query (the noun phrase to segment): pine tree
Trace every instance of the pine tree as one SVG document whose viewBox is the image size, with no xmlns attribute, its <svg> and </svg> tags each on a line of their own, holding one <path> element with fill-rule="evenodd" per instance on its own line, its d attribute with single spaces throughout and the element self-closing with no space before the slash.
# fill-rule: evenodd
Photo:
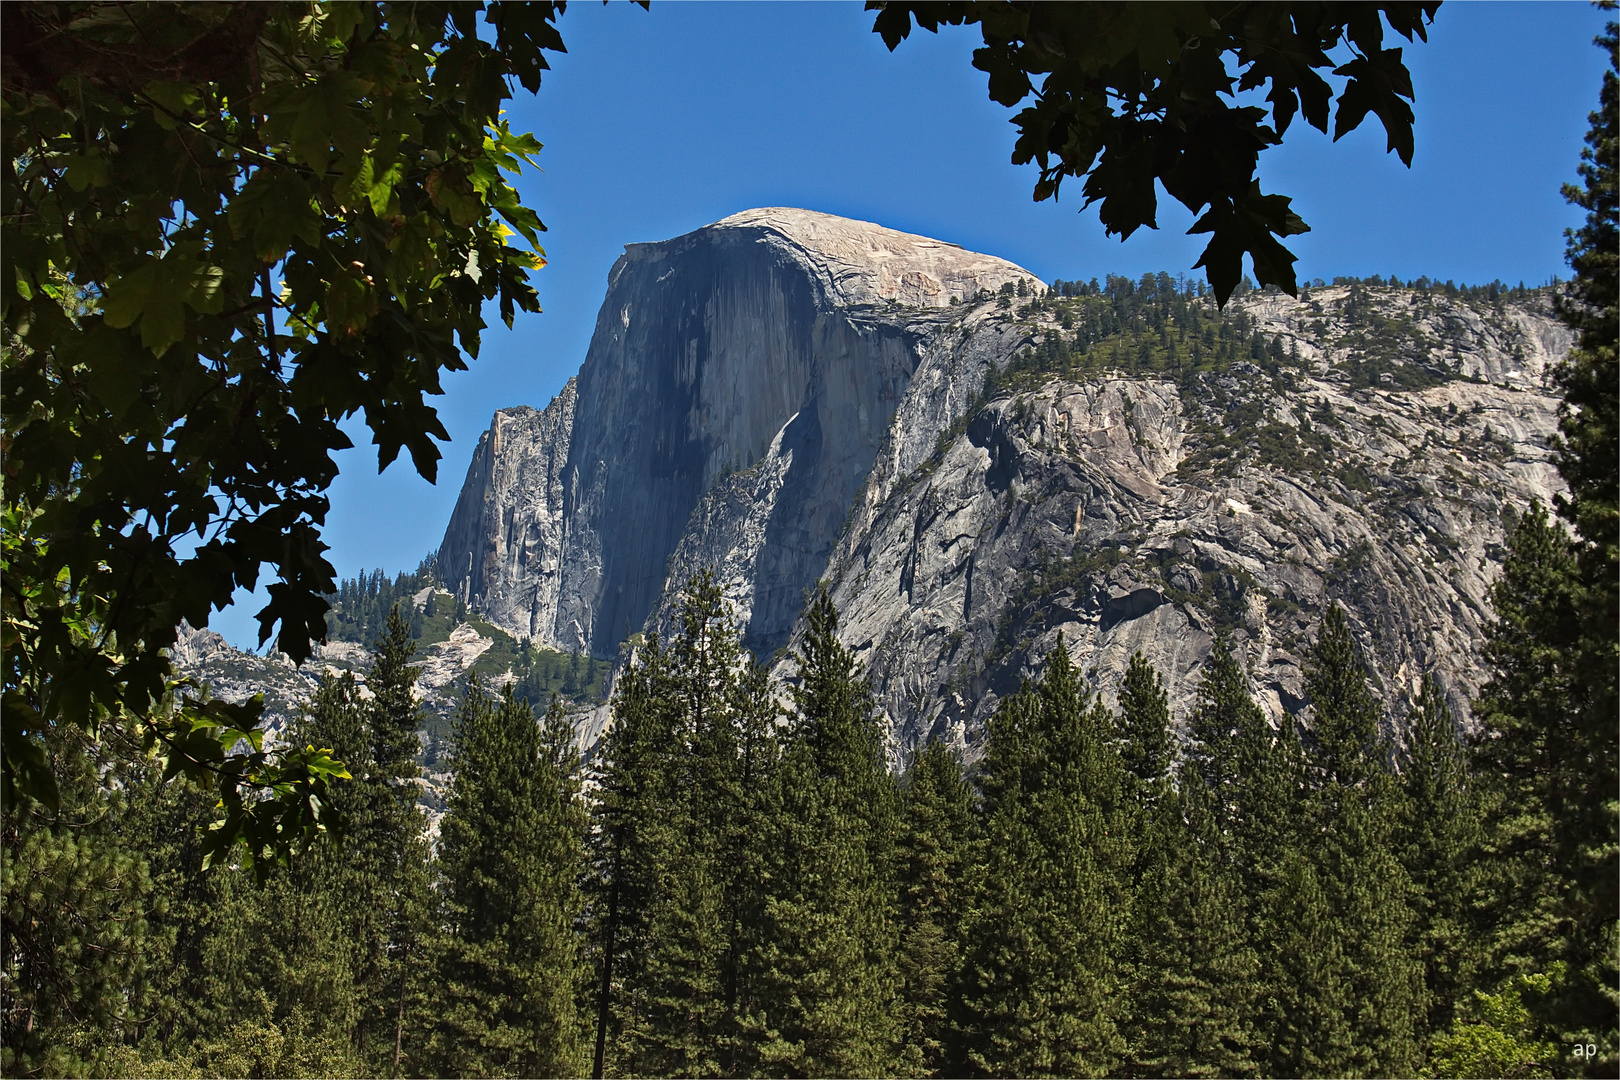
<svg viewBox="0 0 1620 1080">
<path fill-rule="evenodd" d="M 1247 681 L 1224 638 L 1217 638 L 1201 673 L 1194 709 L 1187 720 L 1190 738 L 1187 761 L 1200 774 L 1212 799 L 1211 808 L 1218 833 L 1231 836 L 1242 811 L 1239 801 L 1240 784 L 1257 758 L 1263 758 L 1271 743 L 1269 726 L 1248 692 Z"/>
<path fill-rule="evenodd" d="M 721 825 L 728 946 L 722 970 L 726 1014 L 721 1061 L 729 1075 L 754 1074 L 761 1068 L 761 1049 L 774 1039 L 765 1022 L 765 936 L 768 924 L 766 913 L 772 890 L 773 839 L 781 809 L 777 776 L 781 755 L 779 731 L 782 711 L 766 668 L 743 651 L 740 676 L 732 682 L 732 716 L 736 734 L 736 763 L 729 775 L 730 810 Z"/>
<path fill-rule="evenodd" d="M 1587 613 L 1598 639 L 1590 644 L 1614 650 L 1614 634 L 1601 632 L 1614 626 L 1620 539 L 1620 498 L 1614 478 L 1620 473 L 1620 301 L 1620 195 L 1616 172 L 1620 165 L 1620 84 L 1616 77 L 1617 34 L 1614 21 L 1594 43 L 1604 50 L 1609 64 L 1600 89 L 1600 109 L 1591 113 L 1579 172 L 1582 185 L 1564 185 L 1565 199 L 1587 212 L 1581 228 L 1566 231 L 1566 257 L 1575 274 L 1558 306 L 1560 316 L 1578 335 L 1575 347 L 1553 373 L 1565 396 L 1560 411 L 1559 469 L 1571 492 L 1559 509 L 1587 547 L 1585 585 L 1594 590 Z M 1613 664 L 1591 670 L 1593 692 L 1613 687 Z M 1601 649 L 1589 658 L 1601 662 Z"/>
<path fill-rule="evenodd" d="M 325 811 L 342 841 L 329 834 L 291 865 L 273 868 L 261 886 L 229 866 L 212 869 L 203 883 L 208 897 L 197 965 L 198 998 L 208 1018 L 193 1033 L 197 1037 L 236 1023 L 284 1024 L 299 1007 L 310 1017 L 311 1034 L 352 1045 L 361 1013 L 361 968 L 380 950 L 381 913 L 368 903 L 368 875 L 370 859 L 364 840 L 373 825 L 364 779 L 372 770 L 365 704 L 353 673 L 326 677 L 291 732 L 294 742 L 329 749 L 358 779 L 331 787 Z"/>
<path fill-rule="evenodd" d="M 313 1072 L 383 1069 L 383 1060 L 364 1064 L 356 1052 L 367 985 L 357 976 L 373 953 L 381 950 L 378 912 L 386 910 L 368 852 L 372 820 L 364 787 L 369 770 L 368 713 L 352 675 L 325 679 L 288 736 L 329 749 L 352 764 L 356 779 L 329 788 L 324 815 L 343 838 L 321 837 L 290 867 L 274 867 L 262 884 L 247 877 L 233 863 L 221 862 L 204 872 L 201 843 L 218 794 L 160 779 L 160 762 L 147 762 L 120 782 L 129 812 L 119 824 L 120 835 L 150 864 L 157 899 L 147 917 L 157 932 L 142 980 L 126 991 L 130 1001 L 143 1001 L 143 1012 L 110 1069 L 139 1074 L 157 1062 L 197 1061 L 204 1070 L 220 1046 L 220 1031 L 264 1032 Z"/>
<path fill-rule="evenodd" d="M 597 963 L 596 1034 L 593 1075 L 597 1077 L 628 1071 L 638 1019 L 626 1022 L 654 945 L 647 926 L 656 891 L 655 868 L 668 808 L 675 797 L 671 774 L 680 735 L 677 712 L 670 700 L 669 660 L 655 633 L 640 646 L 615 685 L 612 706 L 613 725 L 603 741 L 600 789 L 595 806 L 593 937 Z"/>
<path fill-rule="evenodd" d="M 1167 694 L 1161 678 L 1140 652 L 1133 654 L 1118 691 L 1117 737 L 1128 800 L 1130 846 L 1134 857 L 1128 880 L 1132 895 L 1131 913 L 1122 953 L 1122 971 L 1133 1000 L 1132 1015 L 1125 1034 L 1131 1049 L 1126 1060 L 1127 1071 L 1133 1070 L 1144 1035 L 1143 1022 L 1158 1023 L 1162 1020 L 1145 1021 L 1134 1002 L 1159 973 L 1148 968 L 1147 950 L 1153 945 L 1151 923 L 1160 913 L 1158 892 L 1163 886 L 1171 854 L 1168 846 L 1181 841 L 1179 823 L 1169 818 L 1163 805 L 1171 790 L 1169 775 L 1173 745 Z"/>
<path fill-rule="evenodd" d="M 1191 738 L 1187 750 L 1187 763 L 1203 776 L 1217 833 L 1227 847 L 1227 855 L 1243 876 L 1251 901 L 1261 896 L 1269 883 L 1277 881 L 1284 854 L 1294 846 L 1297 822 L 1300 762 L 1298 741 L 1291 722 L 1275 732 L 1249 692 L 1247 677 L 1224 639 L 1217 639 L 1203 669 L 1188 726 Z"/>
<path fill-rule="evenodd" d="M 1260 1035 L 1265 1051 L 1265 1072 L 1277 1076 L 1378 1075 L 1349 1067 L 1358 1050 L 1350 1014 L 1355 1004 L 1347 978 L 1350 965 L 1343 951 L 1346 943 L 1336 908 L 1309 853 L 1296 848 L 1288 850 L 1264 899 L 1265 933 L 1256 943 L 1262 955 L 1262 1017 Z"/>
<path fill-rule="evenodd" d="M 1427 676 L 1410 722 L 1401 780 L 1402 793 L 1399 853 L 1412 885 L 1413 918 L 1408 951 L 1423 964 L 1427 1004 L 1421 1036 L 1447 1028 L 1472 983 L 1482 950 L 1469 905 L 1478 887 L 1474 862 L 1479 856 L 1479 808 L 1468 783 L 1461 732 L 1434 677 Z"/>
<path fill-rule="evenodd" d="M 145 914 L 150 926 L 151 957 L 138 984 L 130 989 L 129 1000 L 141 1004 L 141 1015 L 133 1030 L 116 1031 L 117 1040 L 147 1056 L 165 1057 L 194 1040 L 213 1017 L 200 983 L 207 925 L 195 913 L 207 909 L 223 867 L 204 874 L 202 867 L 205 831 L 215 816 L 216 792 L 173 780 L 163 782 L 161 762 L 153 758 L 132 769 L 125 779 L 128 812 L 117 823 L 118 834 L 148 863 L 153 896 Z M 131 1070 L 110 1065 L 108 1076 Z"/>
<path fill-rule="evenodd" d="M 138 1034 L 138 1025 L 155 1003 L 148 970 L 164 962 L 165 928 L 148 914 L 163 898 L 155 897 L 148 860 L 120 834 L 129 809 L 120 789 L 131 781 L 139 759 L 129 735 L 107 721 L 96 742 L 70 724 L 53 729 L 45 745 L 46 763 L 55 775 L 60 804 L 50 808 L 21 793 L 0 809 L 0 963 L 4 993 L 0 1019 L 0 1071 L 9 1076 L 86 1075 L 108 1043 Z"/>
<path fill-rule="evenodd" d="M 593 934 L 597 952 L 598 1066 L 602 1074 L 742 1074 L 751 1070 L 767 1034 L 761 1023 L 757 988 L 770 796 L 775 765 L 776 708 L 764 673 L 744 656 L 729 609 L 709 573 L 690 581 L 681 599 L 681 634 L 667 647 L 648 641 L 614 692 L 614 729 L 605 745 L 596 860 L 600 871 Z"/>
<path fill-rule="evenodd" d="M 972 894 L 972 860 L 976 803 L 958 756 L 940 741 L 931 739 L 916 755 L 903 781 L 900 840 L 897 851 L 901 933 L 898 961 L 904 992 L 906 1026 L 903 1042 L 908 1050 L 903 1070 L 929 1075 L 952 1075 L 961 1065 L 949 1057 L 952 992 L 959 980 L 968 902 Z"/>
<path fill-rule="evenodd" d="M 389 612 L 366 680 L 370 695 L 363 697 L 353 674 L 326 678 L 292 735 L 296 740 L 327 748 L 348 765 L 353 778 L 329 791 L 326 811 L 337 832 L 292 867 L 274 872 L 262 890 L 222 876 L 209 885 L 216 899 L 202 946 L 201 975 L 206 997 L 219 1012 L 218 1023 L 288 1023 L 295 1008 L 305 1010 L 310 1035 L 347 1044 L 378 1073 L 397 1073 L 402 1063 L 407 1001 L 415 997 L 409 984 L 428 908 L 427 852 L 415 786 L 418 720 L 408 625 L 397 609 Z"/>
<path fill-rule="evenodd" d="M 1379 710 L 1367 684 L 1366 670 L 1340 609 L 1332 606 L 1326 614 L 1307 665 L 1306 689 L 1312 708 L 1312 727 L 1304 742 L 1306 790 L 1302 824 L 1285 871 L 1279 926 L 1285 931 L 1283 981 L 1286 1063 L 1294 1073 L 1412 1074 L 1422 1059 L 1413 1017 L 1423 1011 L 1422 971 L 1405 950 L 1411 922 L 1409 881 L 1395 853 L 1395 783 L 1386 748 L 1379 736 Z"/>
<path fill-rule="evenodd" d="M 574 927 L 583 910 L 578 882 L 583 869 L 585 818 L 579 795 L 579 764 L 568 719 L 555 704 L 539 725 L 527 705 L 506 692 L 495 700 L 474 681 L 457 716 L 452 790 L 441 830 L 438 870 L 443 927 L 433 949 L 439 1001 L 421 1068 L 440 1075 L 575 1076 L 584 1069 L 584 1026 L 576 1004 L 585 984 Z"/>
<path fill-rule="evenodd" d="M 975 901 L 963 979 L 963 1057 L 971 1071 L 989 1075 L 1089 1075 L 1109 1072 L 1122 1055 L 1119 955 L 1130 856 L 1122 807 L 1123 770 L 1112 742 L 1112 720 L 1078 680 L 1062 641 L 1050 656 L 1040 687 L 1006 698 L 992 718 L 984 763 L 982 886 Z"/>
<path fill-rule="evenodd" d="M 653 817 L 640 821 L 648 886 L 639 918 L 645 942 L 634 971 L 626 965 L 621 1014 L 624 1044 L 618 1068 L 630 1074 L 714 1075 L 723 1072 L 720 1061 L 726 1021 L 722 980 L 728 941 L 723 875 L 718 856 L 724 845 L 712 828 L 724 796 L 709 787 L 723 779 L 734 750 L 727 712 L 732 665 L 736 658 L 735 637 L 710 576 L 690 582 L 681 600 L 682 633 L 671 644 L 655 704 L 669 712 L 661 724 L 664 790 Z"/>
<path fill-rule="evenodd" d="M 1386 777 L 1379 735 L 1379 710 L 1369 688 L 1361 656 L 1338 605 L 1330 605 L 1319 628 L 1318 639 L 1307 664 L 1307 692 L 1312 708 L 1313 721 L 1304 740 L 1309 764 L 1308 772 L 1313 790 L 1334 796 L 1357 797 Z"/>
<path fill-rule="evenodd" d="M 686 846 L 687 867 L 694 872 L 685 888 L 705 906 L 678 914 L 691 919 L 693 956 L 704 964 L 703 980 L 713 980 L 712 1000 L 704 1001 L 707 1021 L 693 1030 L 702 1059 L 721 1073 L 733 1074 L 749 1056 L 737 1014 L 740 998 L 750 997 L 744 978 L 749 954 L 751 919 L 757 921 L 757 897 L 744 897 L 748 882 L 741 873 L 759 826 L 752 813 L 762 775 L 745 782 L 743 740 L 745 724 L 746 695 L 738 691 L 747 665 L 733 616 L 712 573 L 702 573 L 689 582 L 682 597 L 681 634 L 672 644 L 676 685 L 690 741 L 683 774 L 684 802 L 693 825 Z M 681 1005 L 689 1013 L 697 997 L 695 986 L 692 1000 Z"/>
<path fill-rule="evenodd" d="M 583 690 L 582 675 L 582 660 L 580 654 L 572 653 L 569 658 L 564 682 L 563 693 L 571 697 L 577 695 Z"/>
<path fill-rule="evenodd" d="M 884 1075 L 896 1070 L 901 1036 L 894 873 L 897 791 L 885 762 L 882 737 L 868 685 L 857 676 L 855 658 L 838 642 L 836 613 L 824 589 L 807 610 L 807 630 L 800 653 L 795 715 L 777 774 L 771 895 L 764 901 L 762 1015 L 771 1038 L 761 1051 L 764 1066 L 798 1075 Z"/>
<path fill-rule="evenodd" d="M 1601 1048 L 1597 1058 L 1568 1063 L 1569 1068 L 1600 1073 L 1617 1052 L 1615 943 L 1614 886 L 1600 873 L 1607 859 L 1612 870 L 1612 821 L 1605 821 L 1593 795 L 1605 781 L 1614 750 L 1592 739 L 1592 708 L 1607 690 L 1593 682 L 1580 641 L 1590 613 L 1584 609 L 1579 547 L 1537 504 L 1515 524 L 1502 574 L 1491 590 L 1497 619 L 1490 627 L 1484 652 L 1494 674 L 1473 706 L 1482 728 L 1474 748 L 1474 771 L 1488 803 L 1485 848 L 1491 854 L 1490 913 L 1494 936 L 1489 982 L 1516 975 L 1563 972 L 1533 1011 L 1575 1042 L 1593 1042 Z M 1574 823 L 1584 820 L 1594 831 L 1582 836 Z"/>
<path fill-rule="evenodd" d="M 1287 1076 L 1298 1056 L 1290 1054 L 1288 1037 L 1291 972 L 1282 938 L 1296 931 L 1288 914 L 1289 861 L 1295 852 L 1300 808 L 1300 748 L 1291 723 L 1274 732 L 1249 692 L 1247 678 L 1225 640 L 1218 637 L 1205 664 L 1188 724 L 1190 736 L 1182 786 L 1186 792 L 1191 774 L 1202 780 L 1202 797 L 1217 851 L 1216 866 L 1226 870 L 1236 892 L 1232 900 L 1243 921 L 1244 935 L 1258 959 L 1258 979 L 1246 999 L 1254 1002 L 1253 1042 L 1229 1025 L 1217 1025 L 1217 1031 L 1236 1046 L 1250 1045 L 1260 1071 Z"/>
<path fill-rule="evenodd" d="M 1537 503 L 1517 521 L 1509 537 L 1508 554 L 1491 596 L 1496 617 L 1483 650 L 1494 675 L 1472 707 L 1482 726 L 1472 748 L 1474 774 L 1482 784 L 1487 804 L 1487 849 L 1491 854 L 1491 923 L 1494 933 L 1492 974 L 1547 972 L 1562 954 L 1567 936 L 1555 837 L 1555 808 L 1567 807 L 1580 761 L 1571 761 L 1567 703 L 1574 690 L 1565 645 L 1578 618 L 1570 588 L 1576 565 L 1568 537 Z"/>
<path fill-rule="evenodd" d="M 370 1059 L 397 1076 L 403 1061 L 410 973 L 417 968 L 430 905 L 424 815 L 417 808 L 421 719 L 414 693 L 416 670 L 409 664 L 415 649 L 410 630 L 397 607 L 390 612 L 381 637 L 376 642 L 367 682 L 372 694 L 366 712 L 371 768 L 360 780 L 372 824 L 365 834 L 352 837 L 350 866 L 367 874 L 360 886 L 372 895 L 369 904 L 380 916 L 361 980 L 364 989 L 358 1043 Z"/>
<path fill-rule="evenodd" d="M 1131 1014 L 1126 1029 L 1129 1050 L 1123 1069 L 1130 1075 L 1249 1075 L 1255 1070 L 1250 1008 L 1258 962 L 1246 942 L 1243 897 L 1214 826 L 1210 793 L 1197 769 L 1183 769 L 1179 794 L 1170 784 L 1173 744 L 1167 695 L 1160 676 L 1140 653 L 1133 656 L 1120 689 L 1118 724 L 1122 759 L 1132 797 L 1131 842 L 1133 853 L 1131 922 L 1125 947 L 1131 991 Z"/>
<path fill-rule="evenodd" d="M 1564 1068 L 1611 1076 L 1620 1062 L 1620 866 L 1620 748 L 1613 734 L 1620 696 L 1620 493 L 1615 482 L 1620 424 L 1620 267 L 1616 159 L 1620 136 L 1620 88 L 1616 76 L 1616 23 L 1609 22 L 1597 42 L 1609 59 L 1579 170 L 1583 184 L 1565 186 L 1565 197 L 1586 211 L 1583 227 L 1567 232 L 1567 257 L 1576 274 L 1558 310 L 1578 336 L 1575 347 L 1553 374 L 1566 395 L 1560 411 L 1559 469 L 1570 491 L 1557 510 L 1576 530 L 1573 542 L 1534 505 L 1509 536 L 1509 556 L 1491 597 L 1498 618 L 1489 631 L 1486 654 L 1495 674 L 1474 708 L 1484 730 L 1476 774 L 1495 791 L 1488 843 L 1502 854 L 1497 877 L 1500 970 L 1562 971 L 1536 1011 L 1563 1033 L 1565 1044 L 1596 1044 L 1600 1053 L 1564 1062 Z"/>
<path fill-rule="evenodd" d="M 1119 719 L 1122 763 L 1139 789 L 1137 799 L 1151 801 L 1153 791 L 1169 774 L 1173 761 L 1174 737 L 1171 731 L 1168 698 L 1161 676 L 1141 653 L 1132 656 L 1119 691 Z"/>
<path fill-rule="evenodd" d="M 1254 1019 L 1260 963 L 1248 939 L 1244 892 L 1215 828 L 1211 795 L 1196 769 L 1182 769 L 1179 790 L 1168 794 L 1155 808 L 1152 819 L 1162 857 L 1149 864 L 1135 896 L 1132 951 L 1136 958 L 1128 1033 L 1130 1050 L 1124 1073 L 1138 1077 L 1252 1076 L 1257 1073 L 1259 1051 Z"/>
</svg>

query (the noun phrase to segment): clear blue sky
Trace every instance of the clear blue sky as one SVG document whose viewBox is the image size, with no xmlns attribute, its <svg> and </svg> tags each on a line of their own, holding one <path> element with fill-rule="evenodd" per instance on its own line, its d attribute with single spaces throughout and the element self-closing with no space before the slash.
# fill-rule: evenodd
<svg viewBox="0 0 1620 1080">
<path fill-rule="evenodd" d="M 410 569 L 439 542 L 479 435 L 497 407 L 546 404 L 584 359 L 609 269 L 625 244 L 670 238 L 752 206 L 796 206 L 878 222 L 1013 260 L 1045 279 L 1191 270 L 1204 240 L 1183 235 L 1192 217 L 1161 196 L 1160 230 L 1121 242 L 1106 238 L 1094 212 L 1077 213 L 1079 199 L 1032 203 L 1033 167 L 1013 167 L 1010 112 L 987 99 L 984 75 L 970 66 L 976 31 L 916 32 L 891 55 L 858 3 L 698 3 L 655 0 L 650 11 L 617 1 L 606 7 L 578 1 L 558 23 L 569 53 L 554 57 L 538 96 L 523 94 L 509 106 L 513 126 L 533 131 L 546 147 L 518 188 L 550 228 L 543 241 L 550 265 L 534 277 L 545 310 L 506 330 L 495 316 L 471 371 L 450 376 L 437 406 L 450 433 L 437 486 L 421 481 L 403 459 L 378 476 L 374 449 L 363 445 L 342 455 L 326 536 L 340 576 L 367 568 Z M 1285 145 L 1261 155 L 1262 187 L 1291 196 L 1313 232 L 1291 240 L 1302 278 L 1374 274 L 1532 283 L 1565 274 L 1562 231 L 1579 217 L 1559 196 L 1560 183 L 1573 180 L 1589 111 L 1595 108 L 1605 58 L 1591 43 L 1605 16 L 1585 3 L 1449 3 L 1441 8 L 1427 42 L 1406 47 L 1416 93 L 1416 155 L 1412 170 L 1387 153 L 1375 119 L 1337 144 L 1296 120 Z M 244 648 L 256 642 L 255 600 L 245 597 L 210 624 Z"/>
</svg>

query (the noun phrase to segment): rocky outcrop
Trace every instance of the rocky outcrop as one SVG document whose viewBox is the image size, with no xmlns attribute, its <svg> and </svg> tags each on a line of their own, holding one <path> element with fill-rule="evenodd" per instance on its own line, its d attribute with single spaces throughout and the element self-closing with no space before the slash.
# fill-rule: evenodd
<svg viewBox="0 0 1620 1080">
<path fill-rule="evenodd" d="M 561 577 L 563 474 L 570 446 L 576 398 L 576 380 L 572 379 L 542 412 L 525 406 L 499 410 L 478 444 L 439 551 L 439 572 L 455 585 L 455 591 L 464 601 L 476 598 L 485 609 L 501 614 L 500 624 L 545 646 L 556 647 L 552 620 L 537 613 L 555 611 Z"/>
<path fill-rule="evenodd" d="M 428 645 L 422 652 L 421 660 L 416 664 L 418 675 L 415 692 L 419 700 L 436 691 L 443 691 L 469 670 L 492 645 L 491 639 L 481 635 L 471 625 L 463 624 L 453 630 L 446 641 Z M 490 681 L 496 686 L 501 686 L 513 679 L 509 671 L 504 677 L 497 676 Z"/>
<path fill-rule="evenodd" d="M 373 660 L 372 652 L 356 642 L 332 641 L 317 645 L 310 659 L 300 665 L 276 650 L 264 656 L 235 649 L 217 632 L 181 625 L 176 643 L 169 650 L 176 671 L 207 687 L 211 696 L 238 704 L 260 693 L 264 698 L 264 728 L 274 739 L 282 736 L 314 699 L 323 678 L 352 674 L 364 699 L 371 696 L 365 680 Z M 467 674 L 494 642 L 466 623 L 453 628 L 447 640 L 420 646 L 411 664 L 417 671 L 412 693 L 432 723 L 445 730 L 460 703 Z M 499 687 L 514 680 L 511 671 L 486 676 L 485 685 Z"/>
<path fill-rule="evenodd" d="M 262 693 L 264 704 L 264 726 L 274 740 L 282 735 L 312 699 L 322 676 L 327 670 L 344 671 L 357 667 L 347 642 L 318 645 L 309 661 L 299 666 L 279 650 L 262 655 L 237 650 L 216 632 L 182 623 L 169 653 L 176 672 L 207 688 L 210 695 L 238 704 Z"/>
<path fill-rule="evenodd" d="M 1544 439 L 1554 420 L 1550 399 L 1475 383 L 1397 401 L 1389 394 L 1346 401 L 1341 462 L 1351 467 L 1385 461 L 1374 493 L 1321 483 L 1260 463 L 1220 480 L 1175 473 L 1189 436 L 1175 386 L 1139 380 L 1050 385 L 1043 393 L 993 403 L 945 450 L 930 473 L 906 487 L 902 476 L 858 510 L 828 572 L 845 639 L 871 671 L 899 748 L 937 735 L 968 750 L 997 701 L 1035 674 L 1061 634 L 1098 691 L 1111 700 L 1132 653 L 1140 649 L 1166 677 L 1177 716 L 1190 710 L 1197 676 L 1216 634 L 1224 633 L 1242 654 L 1263 704 L 1276 716 L 1304 705 L 1302 660 L 1326 604 L 1343 603 L 1387 701 L 1402 711 L 1426 672 L 1435 672 L 1460 712 L 1481 684 L 1479 645 L 1488 614 L 1485 595 L 1500 557 L 1504 515 L 1555 488 Z M 1494 460 L 1475 454 L 1458 470 L 1459 455 L 1490 426 L 1500 431 L 1516 425 L 1536 433 L 1523 450 Z M 1442 442 L 1420 417 L 1458 399 L 1467 418 Z"/>
<path fill-rule="evenodd" d="M 1213 641 L 1222 635 L 1240 651 L 1261 701 L 1274 716 L 1304 707 L 1302 662 L 1325 607 L 1341 603 L 1372 664 L 1377 691 L 1398 718 L 1425 673 L 1435 673 L 1460 711 L 1484 679 L 1479 649 L 1506 524 L 1534 498 L 1548 500 L 1559 488 L 1549 449 L 1557 412 L 1546 374 L 1570 343 L 1542 297 L 1466 297 L 1400 288 L 1319 287 L 1298 299 L 1249 291 L 1226 314 L 1242 318 L 1245 352 L 1233 361 L 1131 370 L 1182 331 L 1164 321 L 1075 365 L 1034 355 L 1075 338 L 1070 317 L 1098 310 L 1034 299 L 1043 288 L 1017 266 L 933 241 L 804 211 L 761 209 L 661 244 L 632 245 L 614 267 L 592 345 L 576 382 L 545 411 L 503 410 L 479 447 L 440 555 L 448 584 L 500 627 L 550 646 L 612 657 L 632 631 L 669 627 L 679 586 L 700 568 L 714 569 L 755 653 L 791 675 L 791 641 L 807 590 L 825 581 L 842 615 L 842 635 L 871 673 L 897 758 L 931 735 L 975 753 L 987 715 L 1065 639 L 1093 686 L 1110 701 L 1130 655 L 1140 649 L 1164 672 L 1177 716 L 1185 716 Z"/>
</svg>

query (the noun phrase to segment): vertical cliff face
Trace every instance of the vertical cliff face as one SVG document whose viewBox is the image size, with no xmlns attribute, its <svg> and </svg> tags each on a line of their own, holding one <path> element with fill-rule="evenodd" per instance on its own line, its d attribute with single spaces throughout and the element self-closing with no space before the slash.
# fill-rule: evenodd
<svg viewBox="0 0 1620 1080">
<path fill-rule="evenodd" d="M 616 265 L 581 373 L 546 410 L 502 409 L 477 449 L 439 557 L 448 585 L 504 629 L 552 647 L 610 657 L 633 631 L 671 627 L 679 587 L 697 570 L 713 569 L 756 654 L 792 674 L 791 648 L 806 591 L 826 581 L 842 616 L 841 633 L 873 678 L 897 760 L 921 740 L 939 735 L 974 754 L 987 716 L 1065 640 L 1094 687 L 1110 700 L 1132 652 L 1142 650 L 1164 673 L 1175 713 L 1185 716 L 1213 642 L 1222 636 L 1239 652 L 1261 701 L 1274 716 L 1304 708 L 1303 661 L 1326 607 L 1341 604 L 1372 665 L 1375 690 L 1397 717 L 1432 672 L 1461 711 L 1484 679 L 1480 647 L 1507 524 L 1534 498 L 1548 500 L 1559 487 L 1549 448 L 1557 417 L 1546 374 L 1570 343 L 1542 297 L 1457 296 L 1442 290 L 1322 287 L 1301 300 L 1249 292 L 1222 313 L 1163 278 L 1145 305 L 1120 281 L 1105 295 L 1058 302 L 1017 266 L 935 241 L 802 210 L 755 210 L 664 243 L 631 246 Z"/>
<path fill-rule="evenodd" d="M 917 362 L 918 335 L 895 313 L 917 307 L 945 311 L 956 298 L 1035 278 L 1010 263 L 928 239 L 806 211 L 777 209 L 747 212 L 666 243 L 632 245 L 614 267 L 590 349 L 575 386 L 542 414 L 504 410 L 479 446 L 441 549 L 440 565 L 451 586 L 504 628 L 559 648 L 612 656 L 623 639 L 641 628 L 664 594 L 678 546 L 705 495 L 737 474 L 758 475 L 769 458 L 773 479 L 767 505 L 750 506 L 747 626 L 754 647 L 765 652 L 786 642 L 804 595 L 824 569 L 856 489 L 867 474 Z M 566 443 L 566 459 L 557 473 L 558 447 Z"/>
<path fill-rule="evenodd" d="M 555 611 L 561 578 L 563 475 L 572 436 L 577 382 L 573 378 L 543 411 L 522 407 L 498 410 L 478 444 L 439 552 L 439 570 L 459 597 L 500 615 L 497 625 L 549 647 L 558 648 L 551 619 L 542 614 Z"/>
</svg>

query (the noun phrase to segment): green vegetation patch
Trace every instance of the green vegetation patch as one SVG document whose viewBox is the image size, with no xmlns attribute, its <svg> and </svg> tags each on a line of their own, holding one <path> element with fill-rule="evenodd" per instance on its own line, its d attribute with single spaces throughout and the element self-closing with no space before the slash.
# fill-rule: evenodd
<svg viewBox="0 0 1620 1080">
<path fill-rule="evenodd" d="M 428 646 L 448 640 L 455 627 L 465 623 L 492 643 L 468 671 L 487 682 L 510 673 L 515 677 L 514 694 L 537 709 L 545 709 L 554 694 L 570 702 L 593 703 L 601 701 L 613 662 L 536 646 L 527 640 L 519 641 L 472 610 L 435 582 L 431 558 L 423 560 L 415 572 L 400 573 L 390 579 L 380 570 L 342 581 L 337 592 L 329 596 L 328 637 L 330 641 L 350 641 L 371 648 L 386 622 L 389 612 L 399 605 L 419 653 Z M 430 590 L 419 606 L 414 599 L 424 589 Z M 457 690 L 466 680 L 466 674 L 457 682 Z"/>
</svg>

